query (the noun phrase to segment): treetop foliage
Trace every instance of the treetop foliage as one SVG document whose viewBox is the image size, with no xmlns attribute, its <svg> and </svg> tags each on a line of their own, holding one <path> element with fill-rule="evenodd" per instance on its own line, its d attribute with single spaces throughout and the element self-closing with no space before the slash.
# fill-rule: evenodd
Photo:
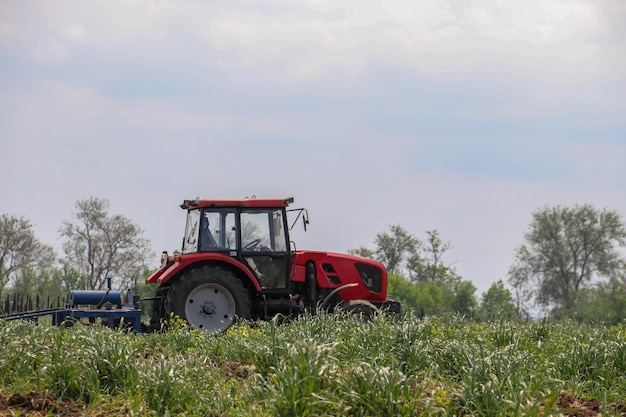
<svg viewBox="0 0 626 417">
<path fill-rule="evenodd" d="M 444 254 L 451 249 L 451 243 L 442 241 L 438 230 L 426 231 L 426 240 L 420 240 L 408 232 L 400 225 L 390 225 L 389 231 L 377 233 L 374 242 L 375 246 L 373 250 L 363 246 L 357 249 L 350 249 L 349 253 L 368 258 L 375 259 L 384 264 L 387 270 L 392 273 L 408 275 L 409 281 L 436 281 L 441 282 L 459 279 L 458 275 L 452 264 L 444 262 Z"/>
<path fill-rule="evenodd" d="M 7 214 L 3 214 L 0 218 L 0 293 L 10 282 L 18 277 L 21 272 L 29 268 L 43 267 L 52 263 L 55 257 L 55 253 L 53 248 L 40 242 L 35 236 L 31 222 L 22 217 L 11 216 Z"/>
<path fill-rule="evenodd" d="M 491 285 L 487 291 L 482 294 L 481 298 L 479 316 L 484 319 L 492 319 L 500 317 L 505 318 L 514 318 L 519 316 L 519 312 L 517 308 L 511 291 L 505 287 L 504 282 L 500 279 Z"/>
<path fill-rule="evenodd" d="M 426 231 L 426 240 L 419 240 L 399 225 L 391 225 L 388 231 L 378 233 L 374 241 L 376 248 L 372 250 L 364 247 L 348 251 L 353 254 L 378 260 L 383 263 L 389 272 L 388 295 L 401 302 L 405 309 L 414 309 L 425 314 L 438 314 L 448 312 L 456 312 L 469 316 L 473 314 L 477 304 L 475 295 L 476 287 L 469 281 L 463 280 L 452 265 L 444 261 L 444 255 L 451 248 L 451 244 L 442 240 L 437 230 Z"/>
<path fill-rule="evenodd" d="M 99 289 L 104 287 L 108 278 L 116 280 L 118 285 L 129 285 L 133 277 L 141 276 L 146 265 L 146 261 L 152 254 L 148 240 L 143 237 L 143 231 L 126 217 L 119 215 L 108 215 L 109 201 L 100 198 L 93 197 L 77 201 L 76 206 L 78 210 L 74 215 L 74 221 L 64 221 L 59 231 L 60 235 L 65 239 L 62 245 L 63 250 L 66 256 L 61 262 L 67 270 L 72 270 L 84 279 L 84 284 L 91 289 Z"/>
<path fill-rule="evenodd" d="M 556 316 L 571 316 L 576 314 L 578 304 L 585 302 L 581 295 L 584 291 L 611 281 L 621 282 L 623 287 L 626 261 L 618 249 L 626 246 L 626 228 L 621 217 L 617 212 L 606 209 L 599 210 L 589 205 L 571 207 L 546 207 L 539 209 L 532 214 L 532 220 L 525 236 L 525 242 L 517 250 L 514 264 L 509 271 L 509 280 L 514 287 L 519 290 L 524 299 L 533 301 L 536 305 L 550 309 Z"/>
<path fill-rule="evenodd" d="M 375 241 L 376 248 L 374 252 L 378 260 L 386 266 L 387 270 L 396 273 L 400 271 L 406 258 L 416 253 L 420 242 L 399 225 L 392 225 L 389 232 L 382 232 L 377 234 Z"/>
</svg>

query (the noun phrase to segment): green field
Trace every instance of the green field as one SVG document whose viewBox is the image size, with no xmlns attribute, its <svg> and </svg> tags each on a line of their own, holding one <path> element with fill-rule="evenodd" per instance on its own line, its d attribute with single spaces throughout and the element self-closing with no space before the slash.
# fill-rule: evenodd
<svg viewBox="0 0 626 417">
<path fill-rule="evenodd" d="M 418 319 L 410 315 L 396 322 L 381 316 L 366 324 L 353 317 L 338 317 L 324 314 L 278 325 L 271 322 L 238 324 L 219 337 L 188 330 L 178 322 L 166 333 L 136 334 L 79 324 L 69 329 L 25 322 L 0 322 L 0 415 L 22 416 L 69 415 L 102 415 L 295 416 L 399 416 L 430 415 L 453 416 L 626 415 L 626 326 L 580 325 L 573 322 L 548 323 L 544 322 L 519 323 L 511 321 L 475 323 L 456 317 Z"/>
</svg>

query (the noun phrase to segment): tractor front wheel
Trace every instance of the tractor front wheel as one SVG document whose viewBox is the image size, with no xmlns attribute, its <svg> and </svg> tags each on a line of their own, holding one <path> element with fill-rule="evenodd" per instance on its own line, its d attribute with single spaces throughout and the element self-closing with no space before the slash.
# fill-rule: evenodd
<svg viewBox="0 0 626 417">
<path fill-rule="evenodd" d="M 357 299 L 358 300 L 352 300 L 340 303 L 338 306 L 339 309 L 349 314 L 353 314 L 361 317 L 362 320 L 367 321 L 371 320 L 380 313 L 379 309 L 369 301 Z"/>
<path fill-rule="evenodd" d="M 218 333 L 226 331 L 234 322 L 237 318 L 246 319 L 250 318 L 251 303 L 248 293 L 239 279 L 231 272 L 219 267 L 204 266 L 187 272 L 178 282 L 173 283 L 167 297 L 165 309 L 168 318 L 173 314 L 182 318 L 192 327 L 210 333 Z"/>
</svg>

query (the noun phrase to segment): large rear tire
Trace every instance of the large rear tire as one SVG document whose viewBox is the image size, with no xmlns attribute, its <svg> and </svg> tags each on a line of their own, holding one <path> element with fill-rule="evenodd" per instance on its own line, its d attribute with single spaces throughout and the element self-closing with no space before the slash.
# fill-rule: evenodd
<svg viewBox="0 0 626 417">
<path fill-rule="evenodd" d="M 250 319 L 251 303 L 249 295 L 242 283 L 233 273 L 220 267 L 203 266 L 192 270 L 183 275 L 179 281 L 174 283 L 168 293 L 165 305 L 165 309 L 168 319 L 172 313 L 182 318 L 193 328 L 210 333 L 219 333 L 224 332 L 238 319 Z"/>
</svg>

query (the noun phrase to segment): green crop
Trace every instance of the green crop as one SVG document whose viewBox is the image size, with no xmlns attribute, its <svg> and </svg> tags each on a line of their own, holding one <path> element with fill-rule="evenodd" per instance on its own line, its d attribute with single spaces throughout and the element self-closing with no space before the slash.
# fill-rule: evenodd
<svg viewBox="0 0 626 417">
<path fill-rule="evenodd" d="M 626 409 L 626 380 L 626 329 L 622 326 L 586 325 L 568 321 L 555 323 L 506 321 L 475 323 L 456 316 L 419 318 L 408 315 L 397 321 L 381 315 L 366 323 L 354 317 L 323 314 L 303 317 L 283 325 L 272 322 L 238 323 L 218 337 L 187 329 L 183 322 L 172 321 L 168 330 L 160 333 L 138 334 L 78 323 L 69 330 L 43 322 L 0 322 L 0 391 L 3 409 L 9 409 L 7 397 L 43 392 L 59 402 L 74 401 L 83 415 L 296 416 L 522 416 L 567 415 L 593 405 L 601 415 L 618 415 Z M 64 414 L 56 407 L 42 405 L 41 415 Z M 13 415 L 28 415 L 28 410 L 12 409 Z"/>
</svg>

